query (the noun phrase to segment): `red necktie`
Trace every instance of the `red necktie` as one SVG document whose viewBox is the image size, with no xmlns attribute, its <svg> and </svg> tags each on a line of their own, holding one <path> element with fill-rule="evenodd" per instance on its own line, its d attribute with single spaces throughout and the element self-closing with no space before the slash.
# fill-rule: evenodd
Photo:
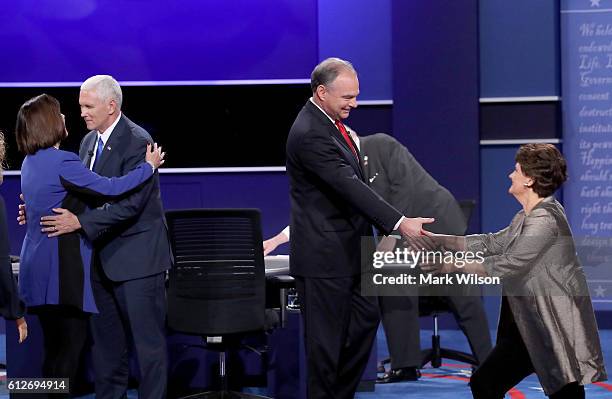
<svg viewBox="0 0 612 399">
<path fill-rule="evenodd" d="M 359 157 L 355 148 L 351 140 L 345 127 L 341 121 L 336 119 L 335 123 L 345 140 L 352 151 L 359 161 Z"/>
</svg>

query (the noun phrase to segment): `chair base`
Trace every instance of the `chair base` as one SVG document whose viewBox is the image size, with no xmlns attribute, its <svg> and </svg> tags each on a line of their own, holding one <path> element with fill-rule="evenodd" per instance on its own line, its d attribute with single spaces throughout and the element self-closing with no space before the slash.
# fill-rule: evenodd
<svg viewBox="0 0 612 399">
<path fill-rule="evenodd" d="M 432 336 L 432 348 L 430 349 L 421 351 L 421 369 L 430 361 L 432 368 L 440 368 L 443 358 L 453 360 L 464 362 L 473 365 L 477 365 L 478 363 L 473 355 L 460 351 L 442 348 L 440 344 L 440 336 L 436 334 Z"/>
<path fill-rule="evenodd" d="M 420 368 L 422 368 L 429 362 L 433 368 L 438 368 L 441 366 L 443 358 L 467 363 L 474 366 L 478 366 L 478 362 L 473 355 L 460 351 L 442 348 L 440 345 L 440 335 L 432 335 L 432 347 L 433 348 L 421 351 L 421 363 Z M 390 359 L 388 358 L 379 362 L 377 371 L 385 373 L 385 369 L 384 365 L 390 363 Z"/>
<path fill-rule="evenodd" d="M 431 363 L 432 368 L 439 368 L 442 363 L 442 359 L 448 359 L 470 364 L 470 365 L 474 366 L 479 365 L 475 358 L 471 355 L 464 352 L 442 348 L 437 348 L 438 355 L 436 355 L 436 348 L 430 349 L 421 351 L 422 358 L 421 367 L 422 369 L 427 363 Z"/>
<path fill-rule="evenodd" d="M 268 397 L 258 395 L 238 392 L 232 391 L 210 391 L 208 392 L 200 393 L 180 398 L 181 399 L 273 399 Z"/>
</svg>

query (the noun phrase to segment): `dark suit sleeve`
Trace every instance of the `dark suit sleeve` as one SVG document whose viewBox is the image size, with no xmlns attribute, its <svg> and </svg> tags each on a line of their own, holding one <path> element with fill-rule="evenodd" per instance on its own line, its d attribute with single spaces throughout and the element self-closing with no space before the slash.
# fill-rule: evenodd
<svg viewBox="0 0 612 399">
<path fill-rule="evenodd" d="M 8 230 L 6 216 L 6 211 L 4 201 L 0 196 L 0 314 L 7 319 L 15 319 L 23 317 L 25 309 L 23 302 L 19 299 L 17 287 L 12 271 L 9 253 L 9 247 Z"/>
<path fill-rule="evenodd" d="M 150 197 L 154 186 L 154 179 L 149 179 L 143 184 L 131 195 L 119 201 L 105 204 L 99 208 L 93 209 L 83 213 L 78 216 L 79 221 L 86 236 L 92 241 L 97 239 L 112 227 L 128 221 L 136 217 L 141 213 Z M 136 141 L 138 142 L 126 153 L 131 154 L 123 161 L 123 172 L 131 170 L 144 161 L 146 148 L 148 142 L 144 139 Z"/>
<path fill-rule="evenodd" d="M 109 178 L 98 175 L 84 166 L 79 158 L 75 155 L 69 153 L 60 166 L 59 176 L 63 186 L 70 191 L 82 193 L 95 196 L 117 196 L 125 193 L 133 189 L 150 178 L 154 172 L 152 166 L 145 162 L 142 163 L 125 175 L 120 177 L 113 177 Z"/>
<path fill-rule="evenodd" d="M 342 157 L 337 147 L 328 135 L 312 131 L 302 136 L 295 153 L 300 162 L 306 170 L 316 175 L 363 215 L 381 231 L 386 233 L 390 233 L 403 215 L 391 206 L 363 182 L 355 173 L 352 167 Z"/>
</svg>

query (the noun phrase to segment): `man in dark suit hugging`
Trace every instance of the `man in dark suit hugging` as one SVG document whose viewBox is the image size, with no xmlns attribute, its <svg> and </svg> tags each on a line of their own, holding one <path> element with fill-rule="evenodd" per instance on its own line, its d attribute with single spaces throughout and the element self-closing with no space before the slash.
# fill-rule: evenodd
<svg viewBox="0 0 612 399">
<path fill-rule="evenodd" d="M 171 252 L 159 188 L 159 177 L 156 172 L 154 177 L 124 198 L 113 203 L 93 203 L 90 210 L 76 216 L 65 209 L 57 209 L 58 215 L 42 217 L 43 230 L 53 236 L 81 230 L 94 244 L 93 292 L 100 313 L 92 316 L 93 352 L 96 398 L 117 399 L 125 397 L 128 383 L 128 344 L 133 341 L 140 373 L 139 397 L 149 399 L 166 398 L 167 360 L 165 333 L 165 272 L 171 265 Z M 109 75 L 97 75 L 86 80 L 81 87 L 79 101 L 81 113 L 90 131 L 82 140 L 79 155 L 85 165 L 100 175 L 108 177 L 122 176 L 143 161 L 146 147 L 152 140 L 148 132 L 128 119 L 121 111 L 122 91 L 117 81 Z"/>
</svg>

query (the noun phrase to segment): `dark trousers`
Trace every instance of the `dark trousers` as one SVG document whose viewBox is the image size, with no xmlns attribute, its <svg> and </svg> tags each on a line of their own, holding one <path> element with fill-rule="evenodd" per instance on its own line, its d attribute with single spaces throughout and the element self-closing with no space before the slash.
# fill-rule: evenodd
<svg viewBox="0 0 612 399">
<path fill-rule="evenodd" d="M 45 378 L 69 378 L 71 387 L 75 385 L 80 358 L 88 333 L 89 314 L 70 306 L 58 305 L 44 305 L 30 308 L 30 313 L 37 315 L 42 329 L 44 344 L 44 358 L 42 371 Z M 71 396 L 57 394 L 48 396 L 56 398 Z"/>
<path fill-rule="evenodd" d="M 165 298 L 165 272 L 148 277 L 120 282 L 109 281 L 99 266 L 94 268 L 93 285 L 93 293 L 100 313 L 92 316 L 91 324 L 94 343 L 93 354 L 95 377 L 95 391 L 97 399 L 114 399 L 125 398 L 129 377 L 128 348 L 133 343 L 138 363 L 140 376 L 139 390 L 139 398 L 158 399 L 166 398 L 167 376 L 167 354 L 165 334 L 166 303 Z"/>
<path fill-rule="evenodd" d="M 474 399 L 502 399 L 507 392 L 526 377 L 533 373 L 534 369 L 527 350 L 516 325 L 510 317 L 500 324 L 500 328 L 504 329 L 503 335 L 499 336 L 497 344 L 481 366 L 473 374 L 470 381 L 470 385 Z M 575 382 L 566 385 L 559 391 L 549 396 L 552 399 L 585 399 L 584 387 Z M 507 309 L 502 308 L 502 312 Z"/>
<path fill-rule="evenodd" d="M 379 303 L 384 330 L 387 340 L 391 361 L 391 369 L 397 369 L 407 367 L 421 367 L 420 331 L 419 320 L 419 297 L 414 293 L 413 295 L 399 296 L 379 296 Z M 468 340 L 472 352 L 478 362 L 482 363 L 489 353 L 492 347 L 490 334 L 487 320 L 480 296 L 449 296 L 445 299 L 459 326 Z"/>
<path fill-rule="evenodd" d="M 300 300 L 305 332 L 305 342 L 307 369 L 307 395 L 309 399 L 348 399 L 353 398 L 366 365 L 374 342 L 379 321 L 378 310 L 375 297 L 363 297 L 360 293 L 360 276 L 341 278 L 312 278 L 296 277 L 296 286 Z"/>
</svg>

